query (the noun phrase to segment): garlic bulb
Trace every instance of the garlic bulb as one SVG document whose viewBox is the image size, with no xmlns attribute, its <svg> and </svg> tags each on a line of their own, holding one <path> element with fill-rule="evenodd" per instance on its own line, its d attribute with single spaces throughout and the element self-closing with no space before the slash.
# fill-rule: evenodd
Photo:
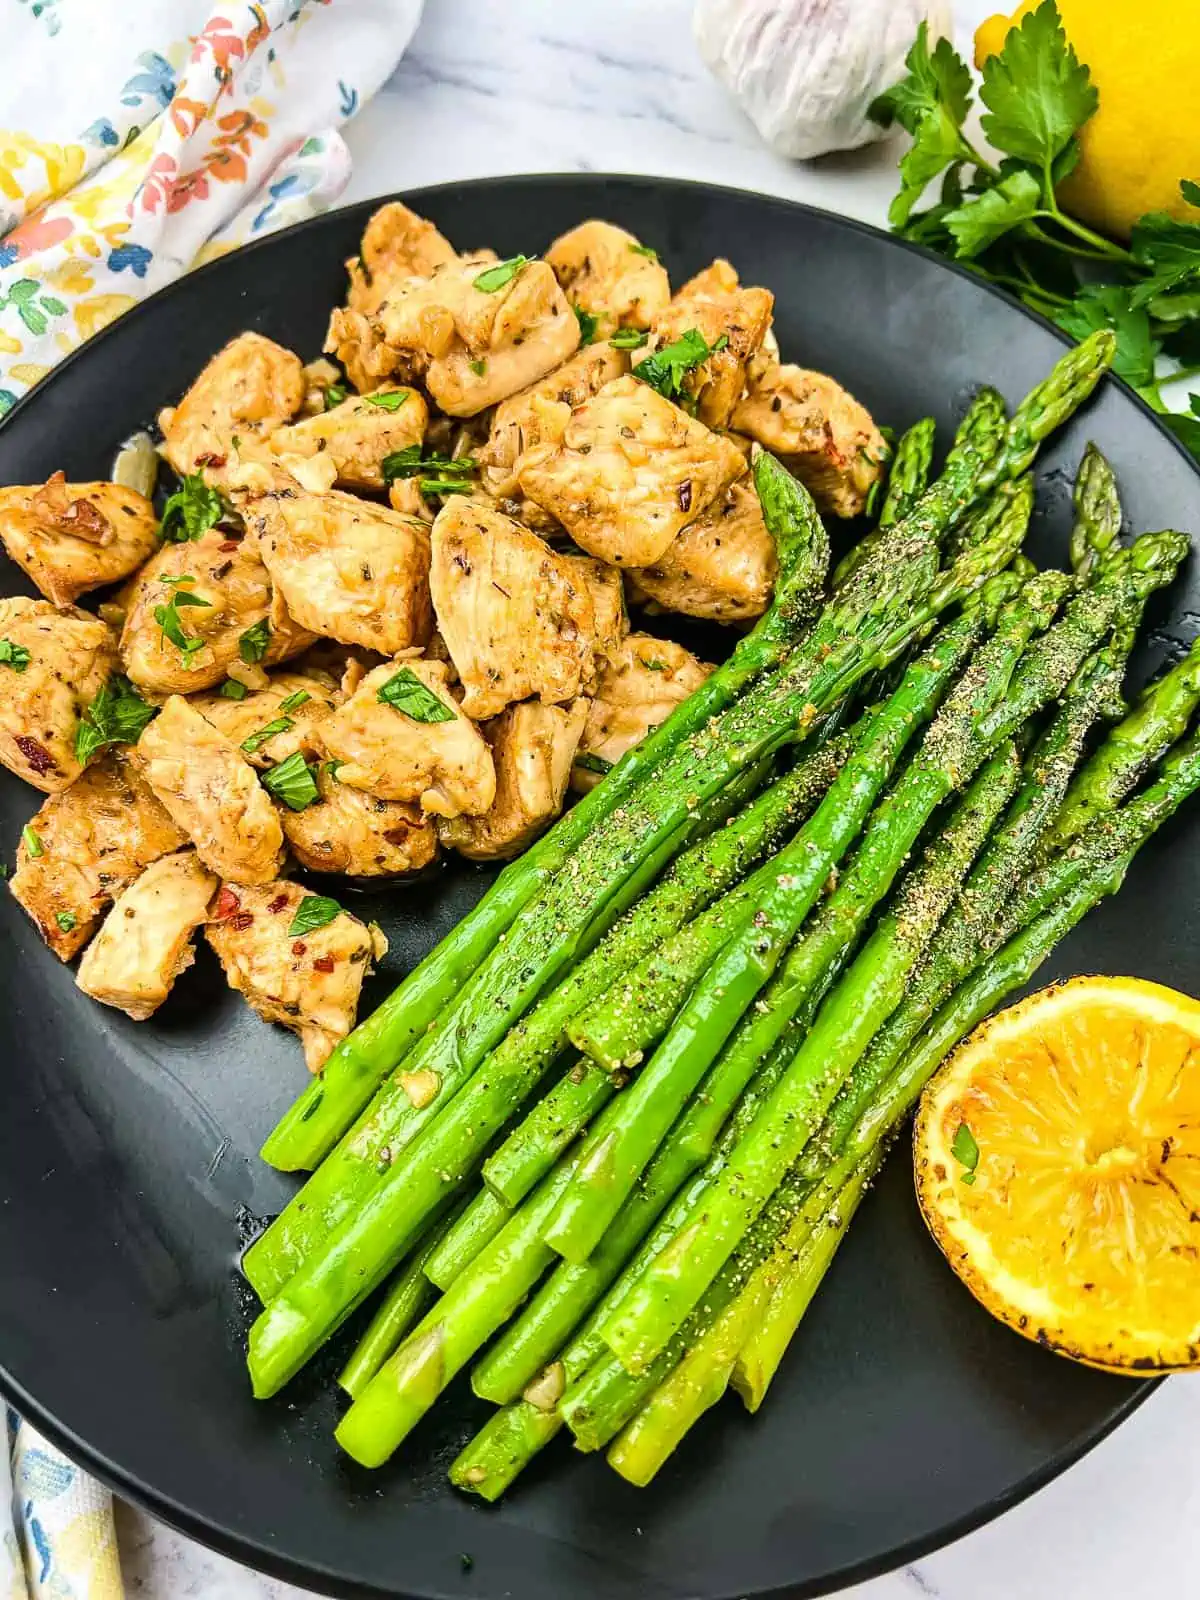
<svg viewBox="0 0 1200 1600">
<path fill-rule="evenodd" d="M 866 114 L 874 98 L 902 78 L 904 58 L 922 21 L 928 22 L 931 39 L 950 34 L 952 21 L 950 0 L 696 0 L 694 31 L 703 59 L 736 98 L 766 142 L 783 155 L 804 160 L 834 150 L 856 148 L 884 135 Z"/>
</svg>

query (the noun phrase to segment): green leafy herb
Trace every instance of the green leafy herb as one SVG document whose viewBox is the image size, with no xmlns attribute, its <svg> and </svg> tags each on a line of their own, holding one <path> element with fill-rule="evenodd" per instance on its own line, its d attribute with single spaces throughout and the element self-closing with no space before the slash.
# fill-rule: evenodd
<svg viewBox="0 0 1200 1600">
<path fill-rule="evenodd" d="M 697 329 L 689 329 L 678 340 L 661 348 L 633 367 L 633 374 L 668 399 L 677 399 L 684 394 L 684 380 L 697 367 L 728 344 L 728 335 L 722 334 L 711 347 Z"/>
<path fill-rule="evenodd" d="M 324 770 L 331 781 L 339 781 L 337 775 L 341 767 L 345 765 L 345 761 L 337 758 L 332 758 L 324 763 Z"/>
<path fill-rule="evenodd" d="M 409 400 L 410 391 L 403 389 L 365 395 L 365 400 L 371 405 L 388 412 L 395 412 Z"/>
<path fill-rule="evenodd" d="M 598 318 L 576 305 L 573 309 L 580 328 L 581 344 L 586 346 L 594 342 L 599 322 Z"/>
<path fill-rule="evenodd" d="M 532 259 L 524 255 L 518 255 L 502 261 L 486 269 L 473 280 L 473 287 L 485 293 L 496 292 L 508 285 Z"/>
<path fill-rule="evenodd" d="M 249 755 L 256 753 L 264 743 L 278 735 L 289 731 L 296 725 L 289 716 L 281 716 L 268 723 L 245 739 L 240 746 L 242 752 Z"/>
<path fill-rule="evenodd" d="M 77 918 L 75 914 L 69 911 L 60 911 L 55 913 L 55 919 L 58 927 L 64 933 L 69 933 L 75 930 L 77 926 Z"/>
<path fill-rule="evenodd" d="M 37 859 L 43 856 L 45 852 L 42 841 L 31 825 L 26 825 L 22 831 L 22 840 L 27 854 L 30 859 Z"/>
<path fill-rule="evenodd" d="M 468 362 L 470 370 L 477 376 L 482 378 L 486 373 L 487 369 L 487 360 L 482 358 Z"/>
<path fill-rule="evenodd" d="M 298 905 L 287 936 L 294 938 L 300 937 L 328 926 L 341 914 L 343 909 L 337 901 L 331 898 L 309 893 Z"/>
<path fill-rule="evenodd" d="M 0 638 L 0 664 L 8 667 L 15 672 L 19 674 L 23 673 L 29 666 L 31 659 L 30 651 L 26 647 L 15 644 L 7 638 Z"/>
<path fill-rule="evenodd" d="M 666 665 L 663 661 L 656 659 L 643 659 L 641 663 L 646 669 L 655 672 L 663 672 L 667 670 Z"/>
<path fill-rule="evenodd" d="M 333 384 L 326 386 L 323 393 L 324 407 L 326 411 L 330 410 L 343 403 L 348 397 L 348 391 L 345 385 L 339 384 Z"/>
<path fill-rule="evenodd" d="M 247 697 L 248 691 L 247 686 L 238 680 L 229 677 L 221 687 L 219 691 L 220 696 L 233 701 L 242 701 Z"/>
<path fill-rule="evenodd" d="M 211 608 L 211 603 L 190 592 L 175 587 L 168 603 L 155 607 L 153 614 L 166 639 L 178 649 L 189 667 L 194 656 L 205 647 L 206 640 L 185 633 L 180 615 L 180 608 Z"/>
<path fill-rule="evenodd" d="M 422 459 L 421 446 L 415 444 L 384 456 L 381 466 L 382 475 L 388 484 L 397 479 L 406 479 L 433 471 L 444 476 L 469 475 L 476 471 L 476 460 L 470 456 L 450 457 L 434 454 Z"/>
<path fill-rule="evenodd" d="M 76 757 L 80 763 L 85 763 L 100 749 L 108 745 L 136 743 L 144 729 L 157 714 L 157 710 L 144 700 L 125 676 L 113 673 L 80 717 L 75 743 Z"/>
<path fill-rule="evenodd" d="M 1054 317 L 1060 327 L 1077 339 L 1082 339 L 1097 328 L 1110 327 L 1117 335 L 1117 346 L 1113 369 L 1131 385 L 1139 388 L 1154 384 L 1155 364 L 1162 343 L 1154 335 L 1149 315 L 1145 310 L 1133 306 L 1129 289 L 1119 284 L 1091 284 L 1084 287 L 1070 304 Z"/>
<path fill-rule="evenodd" d="M 473 486 L 461 479 L 424 477 L 419 480 L 419 489 L 421 494 L 426 497 L 454 494 L 472 494 Z"/>
<path fill-rule="evenodd" d="M 195 540 L 220 521 L 226 510 L 225 502 L 219 492 L 207 484 L 201 473 L 184 475 L 180 489 L 171 495 L 164 505 L 159 534 L 164 540 L 181 543 Z"/>
<path fill-rule="evenodd" d="M 599 755 L 588 752 L 577 753 L 574 759 L 574 764 L 585 770 L 604 775 L 612 770 L 614 763 Z"/>
<path fill-rule="evenodd" d="M 297 751 L 265 772 L 261 781 L 268 791 L 294 811 L 300 812 L 319 798 L 315 775 L 315 767 L 306 760 L 302 752 Z"/>
<path fill-rule="evenodd" d="M 960 1122 L 951 1147 L 951 1153 L 954 1158 L 964 1169 L 961 1181 L 969 1186 L 975 1184 L 980 1153 L 979 1147 L 970 1128 L 965 1122 Z"/>
<path fill-rule="evenodd" d="M 615 330 L 608 341 L 614 348 L 629 350 L 640 348 L 646 344 L 648 336 L 645 331 L 630 327 L 622 327 Z"/>
<path fill-rule="evenodd" d="M 972 259 L 1019 224 L 1038 215 L 1041 203 L 1041 185 L 1026 169 L 1018 168 L 991 188 L 973 196 L 944 216 L 944 225 L 955 240 L 957 255 L 963 259 Z"/>
<path fill-rule="evenodd" d="M 984 62 L 981 98 L 988 110 L 980 122 L 985 136 L 994 147 L 1041 170 L 1048 179 L 1054 163 L 1097 109 L 1100 100 L 1087 68 L 1080 64 L 1066 37 L 1054 0 L 1048 0 L 1023 18 L 1020 26 L 1009 31 L 1001 52 Z"/>
<path fill-rule="evenodd" d="M 263 618 L 242 633 L 238 641 L 239 656 L 244 663 L 251 665 L 259 663 L 265 658 L 270 646 L 271 632 L 267 619 Z"/>
<path fill-rule="evenodd" d="M 455 721 L 455 713 L 435 694 L 431 691 L 410 668 L 402 668 L 381 685 L 377 693 L 377 700 L 392 707 L 415 721 L 428 724 Z"/>
<path fill-rule="evenodd" d="M 280 714 L 288 715 L 297 710 L 311 700 L 311 696 L 308 691 L 300 690 L 287 697 L 279 706 Z"/>
<path fill-rule="evenodd" d="M 657 263 L 660 259 L 657 252 L 654 248 L 636 242 L 630 244 L 629 248 L 631 252 Z"/>
</svg>

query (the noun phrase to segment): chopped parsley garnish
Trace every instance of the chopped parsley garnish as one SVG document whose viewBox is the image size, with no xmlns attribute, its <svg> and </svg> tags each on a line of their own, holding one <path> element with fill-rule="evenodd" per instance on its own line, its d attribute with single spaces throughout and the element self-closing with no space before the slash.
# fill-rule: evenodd
<svg viewBox="0 0 1200 1600">
<path fill-rule="evenodd" d="M 415 721 L 428 724 L 455 721 L 455 713 L 435 694 L 431 691 L 410 668 L 402 668 L 381 685 L 377 693 L 377 700 L 392 707 Z"/>
<path fill-rule="evenodd" d="M 220 493 L 205 482 L 202 473 L 184 475 L 180 489 L 168 498 L 164 506 L 159 534 L 163 540 L 182 543 L 195 540 L 220 521 L 226 510 L 225 503 Z"/>
<path fill-rule="evenodd" d="M 267 791 L 294 811 L 301 811 L 319 798 L 314 766 L 306 761 L 302 752 L 297 751 L 264 773 L 261 780 Z"/>
<path fill-rule="evenodd" d="M 518 255 L 502 261 L 486 269 L 473 280 L 473 287 L 485 293 L 496 292 L 508 285 L 532 259 L 524 255 Z"/>
<path fill-rule="evenodd" d="M 263 618 L 249 628 L 240 636 L 238 646 L 240 659 L 245 663 L 251 665 L 259 663 L 265 658 L 270 645 L 271 631 L 267 619 Z"/>
<path fill-rule="evenodd" d="M 331 898 L 310 893 L 298 905 L 288 933 L 288 937 L 299 937 L 326 927 L 342 913 L 342 908 L 338 902 Z"/>
<path fill-rule="evenodd" d="M 326 411 L 330 410 L 344 402 L 348 397 L 348 390 L 343 384 L 330 384 L 323 391 L 324 407 Z"/>
<path fill-rule="evenodd" d="M 263 744 L 277 735 L 290 731 L 296 725 L 289 716 L 280 716 L 262 727 L 243 741 L 240 747 L 243 753 L 250 755 L 258 751 Z"/>
<path fill-rule="evenodd" d="M 242 701 L 247 697 L 248 691 L 247 686 L 238 680 L 229 677 L 220 688 L 219 695 L 232 701 Z"/>
<path fill-rule="evenodd" d="M 311 699 L 311 695 L 306 691 L 300 690 L 287 697 L 280 705 L 279 710 L 282 715 L 288 715 L 297 710 Z"/>
<path fill-rule="evenodd" d="M 418 481 L 419 492 L 426 497 L 454 494 L 471 494 L 474 487 L 463 479 L 424 477 Z"/>
<path fill-rule="evenodd" d="M 19 674 L 24 672 L 29 666 L 31 659 L 31 654 L 26 647 L 15 644 L 7 638 L 0 638 L 0 664 L 8 667 Z"/>
<path fill-rule="evenodd" d="M 74 913 L 67 911 L 60 911 L 55 913 L 55 918 L 58 928 L 64 933 L 69 933 L 75 930 L 77 926 L 77 919 Z"/>
<path fill-rule="evenodd" d="M 961 1181 L 969 1186 L 975 1184 L 980 1153 L 977 1142 L 970 1128 L 965 1122 L 960 1122 L 951 1147 L 951 1153 L 955 1160 L 964 1168 Z"/>
<path fill-rule="evenodd" d="M 573 309 L 579 325 L 581 345 L 589 345 L 594 341 L 599 323 L 598 318 L 576 305 Z"/>
<path fill-rule="evenodd" d="M 631 252 L 644 257 L 656 263 L 660 262 L 657 251 L 652 247 L 635 242 L 630 244 L 629 248 Z"/>
<path fill-rule="evenodd" d="M 645 331 L 630 327 L 622 327 L 615 330 L 608 341 L 614 348 L 630 350 L 640 348 L 646 344 L 648 336 Z"/>
<path fill-rule="evenodd" d="M 364 397 L 367 403 L 388 412 L 395 412 L 408 401 L 410 391 L 404 389 L 369 394 Z"/>
<path fill-rule="evenodd" d="M 481 378 L 486 374 L 487 368 L 487 360 L 481 359 L 469 361 L 470 370 L 477 376 Z"/>
<path fill-rule="evenodd" d="M 346 764 L 344 760 L 337 758 L 332 758 L 324 763 L 324 770 L 331 781 L 339 781 L 337 775 L 340 768 Z"/>
<path fill-rule="evenodd" d="M 175 588 L 168 603 L 154 608 L 154 617 L 166 639 L 180 651 L 186 665 L 190 666 L 193 656 L 205 647 L 206 640 L 185 633 L 180 615 L 180 608 L 211 608 L 211 603 L 190 592 Z"/>
<path fill-rule="evenodd" d="M 75 746 L 77 759 L 84 764 L 100 749 L 108 745 L 136 743 L 146 726 L 157 714 L 157 710 L 143 699 L 124 675 L 113 673 L 83 713 L 77 730 Z"/>
<path fill-rule="evenodd" d="M 37 859 L 44 855 L 44 847 L 40 838 L 31 825 L 26 825 L 22 831 L 22 839 L 26 852 L 30 859 Z"/>
<path fill-rule="evenodd" d="M 574 764 L 585 770 L 605 775 L 612 770 L 614 763 L 599 755 L 588 752 L 576 754 Z"/>
<path fill-rule="evenodd" d="M 431 473 L 435 473 L 445 477 L 474 474 L 477 463 L 472 456 L 449 457 L 435 454 L 422 458 L 421 445 L 415 444 L 384 456 L 380 467 L 386 484 L 398 479 L 405 479 Z"/>
<path fill-rule="evenodd" d="M 655 672 L 663 672 L 667 670 L 666 665 L 663 661 L 656 659 L 643 659 L 641 664 L 648 670 Z"/>
<path fill-rule="evenodd" d="M 678 399 L 685 394 L 684 381 L 688 374 L 728 344 L 728 336 L 722 333 L 711 347 L 697 329 L 689 329 L 676 341 L 657 350 L 634 367 L 633 374 L 668 399 Z"/>
</svg>

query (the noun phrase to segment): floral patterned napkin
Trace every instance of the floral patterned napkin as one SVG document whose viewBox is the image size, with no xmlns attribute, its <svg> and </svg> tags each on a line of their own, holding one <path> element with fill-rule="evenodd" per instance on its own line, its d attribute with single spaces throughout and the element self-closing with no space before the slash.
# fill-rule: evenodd
<svg viewBox="0 0 1200 1600">
<path fill-rule="evenodd" d="M 230 0 L 0 0 L 6 71 L 0 93 L 0 417 L 60 359 L 123 312 L 193 266 L 332 205 L 350 179 L 350 156 L 338 130 L 390 75 L 418 22 L 422 0 Z M 15 1414 L 0 1412 L 0 1600 L 120 1600 L 123 1591 L 109 1494 Z"/>
</svg>

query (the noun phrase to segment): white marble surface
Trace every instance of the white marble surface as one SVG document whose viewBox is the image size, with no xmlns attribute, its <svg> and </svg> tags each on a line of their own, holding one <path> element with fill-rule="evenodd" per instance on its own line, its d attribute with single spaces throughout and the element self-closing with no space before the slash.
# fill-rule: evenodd
<svg viewBox="0 0 1200 1600">
<path fill-rule="evenodd" d="M 775 158 L 704 70 L 690 36 L 691 0 L 427 0 L 424 20 L 399 71 L 347 131 L 356 166 L 347 201 L 429 183 L 503 173 L 599 170 L 695 177 L 803 200 L 880 223 L 894 187 L 895 150 L 884 146 L 803 166 Z M 857 1600 L 894 1600 L 929 1595 L 958 1600 L 1196 1600 L 1200 1595 L 1200 1381 L 1180 1379 L 1168 1383 L 1120 1431 L 1057 1482 L 986 1528 L 908 1568 L 846 1592 Z M 123 1506 L 119 1525 L 128 1593 L 146 1600 L 263 1600 L 301 1593 L 228 1562 Z M 986 0 L 958 0 L 956 11 L 962 41 L 993 6 Z"/>
</svg>

